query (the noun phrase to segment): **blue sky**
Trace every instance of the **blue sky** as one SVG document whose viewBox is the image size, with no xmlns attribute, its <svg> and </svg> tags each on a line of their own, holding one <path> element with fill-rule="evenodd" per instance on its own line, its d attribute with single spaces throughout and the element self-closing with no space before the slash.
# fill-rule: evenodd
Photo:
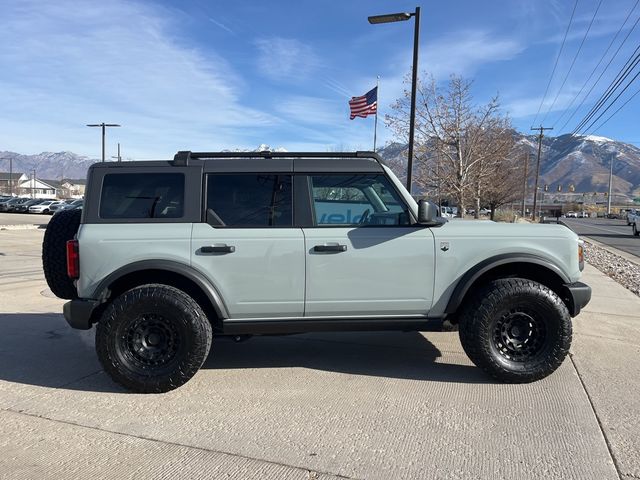
<svg viewBox="0 0 640 480">
<path fill-rule="evenodd" d="M 373 118 L 349 120 L 348 99 L 372 88 L 380 74 L 379 110 L 382 116 L 403 92 L 403 77 L 410 71 L 414 21 L 370 26 L 366 16 L 422 8 L 419 68 L 443 82 L 453 73 L 473 79 L 474 100 L 484 103 L 498 91 L 504 109 L 519 130 L 528 132 L 540 104 L 574 4 L 573 0 L 513 0 L 426 2 L 360 0 L 346 1 L 150 1 L 112 0 L 105 2 L 2 0 L 0 4 L 0 91 L 3 99 L 0 111 L 0 149 L 27 154 L 67 150 L 97 158 L 100 154 L 100 131 L 83 126 L 87 123 L 112 122 L 124 125 L 107 133 L 107 155 L 115 155 L 117 141 L 121 143 L 124 158 L 169 158 L 179 149 L 204 150 L 254 148 L 263 143 L 291 150 L 339 150 L 372 149 Z M 558 130 L 568 115 L 558 120 L 602 55 L 636 0 L 604 0 L 581 52 L 562 90 L 558 91 L 600 0 L 580 0 L 569 35 L 537 125 L 558 93 L 557 101 L 544 122 L 556 126 L 553 135 L 572 130 L 640 42 L 640 24 L 633 32 L 583 107 L 563 130 Z M 636 119 L 640 102 L 640 94 L 600 130 L 592 133 L 626 141 L 640 142 Z M 605 64 L 640 14 L 639 5 L 605 59 Z M 379 142 L 390 142 L 394 138 L 379 117 Z M 640 85 L 639 81 L 626 92 L 632 95 Z"/>
</svg>

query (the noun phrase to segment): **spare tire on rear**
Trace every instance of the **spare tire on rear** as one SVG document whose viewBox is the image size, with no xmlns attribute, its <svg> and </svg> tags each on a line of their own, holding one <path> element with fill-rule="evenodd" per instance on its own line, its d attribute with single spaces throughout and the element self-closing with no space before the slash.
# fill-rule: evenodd
<svg viewBox="0 0 640 480">
<path fill-rule="evenodd" d="M 42 252 L 43 269 L 48 286 L 57 297 L 65 299 L 73 299 L 77 298 L 77 291 L 73 282 L 67 275 L 66 250 L 66 242 L 74 238 L 79 228 L 82 210 L 77 209 L 71 210 L 64 210 L 53 216 L 49 222 L 44 236 Z"/>
</svg>

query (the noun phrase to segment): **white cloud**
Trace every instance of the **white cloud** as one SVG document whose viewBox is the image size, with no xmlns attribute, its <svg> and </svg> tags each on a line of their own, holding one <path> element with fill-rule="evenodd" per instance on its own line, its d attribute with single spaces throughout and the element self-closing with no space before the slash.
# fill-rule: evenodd
<svg viewBox="0 0 640 480">
<path fill-rule="evenodd" d="M 213 51 L 205 55 L 183 42 L 179 36 L 179 25 L 171 23 L 175 15 L 159 7 L 151 7 L 123 0 L 79 5 L 72 1 L 62 0 L 54 2 L 19 2 L 3 8 L 3 27 L 0 31 L 0 63 L 4 66 L 0 87 L 3 92 L 3 110 L 0 114 L 0 143 L 4 148 L 32 152 L 42 149 L 68 149 L 69 141 L 79 147 L 77 152 L 94 155 L 98 148 L 95 134 L 83 124 L 103 121 L 121 123 L 124 127 L 110 133 L 110 139 L 120 138 L 124 148 L 141 156 L 152 156 L 174 151 L 176 146 L 193 148 L 197 145 L 213 148 L 227 148 L 239 140 L 234 128 L 260 127 L 277 124 L 279 120 L 271 115 L 244 105 L 242 95 L 247 88 L 243 79 L 223 57 Z M 65 131 L 73 138 L 55 138 Z"/>
<path fill-rule="evenodd" d="M 338 124 L 345 119 L 348 114 L 348 105 L 346 101 L 341 98 L 330 100 L 316 97 L 292 95 L 277 102 L 276 110 L 282 117 L 291 121 L 304 124 L 317 124 L 331 126 Z"/>
<path fill-rule="evenodd" d="M 480 67 L 488 63 L 513 59 L 526 48 L 515 38 L 505 38 L 493 35 L 487 31 L 473 30 L 455 32 L 425 46 L 420 70 L 428 71 L 437 79 L 447 78 L 451 74 L 467 76 L 472 74 Z"/>
<path fill-rule="evenodd" d="M 512 118 L 516 119 L 535 115 L 538 110 L 542 98 L 541 96 L 535 97 L 525 96 L 505 99 L 504 103 L 504 109 Z M 552 109 L 549 110 L 555 97 L 555 95 L 548 95 L 541 107 L 538 119 L 541 120 L 548 111 L 551 116 L 547 118 L 554 119 L 558 117 L 553 114 L 566 109 L 569 105 L 578 91 L 572 88 L 566 92 L 559 95 Z"/>
<path fill-rule="evenodd" d="M 321 66 L 321 62 L 311 47 L 298 40 L 289 38 L 276 37 L 256 39 L 255 44 L 259 51 L 258 66 L 259 72 L 265 75 L 272 80 L 286 83 L 295 82 L 306 77 Z"/>
</svg>

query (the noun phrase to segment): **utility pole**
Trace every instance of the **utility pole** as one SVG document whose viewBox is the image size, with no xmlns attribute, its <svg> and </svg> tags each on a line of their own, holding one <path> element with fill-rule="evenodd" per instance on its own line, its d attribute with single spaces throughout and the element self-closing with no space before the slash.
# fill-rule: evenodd
<svg viewBox="0 0 640 480">
<path fill-rule="evenodd" d="M 33 169 L 32 172 L 31 192 L 31 196 L 32 200 L 34 197 L 35 199 L 34 192 L 36 181 L 36 169 Z"/>
<path fill-rule="evenodd" d="M 118 162 L 121 162 L 120 144 L 121 143 L 118 143 L 117 156 L 111 156 L 111 158 L 113 158 L 117 159 Z"/>
<path fill-rule="evenodd" d="M 102 162 L 105 162 L 105 133 L 106 127 L 119 127 L 122 125 L 116 124 L 109 124 L 102 122 L 104 123 L 96 124 L 88 124 L 85 126 L 92 127 L 101 127 L 102 131 Z"/>
<path fill-rule="evenodd" d="M 612 156 L 610 162 L 610 171 L 609 180 L 608 195 L 607 210 L 607 214 L 610 215 L 611 213 L 612 184 L 613 170 L 614 160 L 615 156 Z"/>
<path fill-rule="evenodd" d="M 535 181 L 534 192 L 534 197 L 532 219 L 535 223 L 536 217 L 537 197 L 540 168 L 541 149 L 544 130 L 553 130 L 553 127 L 544 127 L 541 125 L 538 127 L 531 127 L 531 130 L 539 130 L 538 141 L 538 145 L 537 164 Z"/>
<path fill-rule="evenodd" d="M 528 172 L 529 156 L 529 152 L 527 152 L 525 158 L 524 174 L 523 185 L 522 209 L 522 217 L 525 218 L 526 214 L 526 198 L 527 190 Z"/>
<path fill-rule="evenodd" d="M 9 157 L 9 171 L 10 169 L 9 178 L 9 195 L 12 196 L 13 196 L 13 180 L 12 176 L 13 172 L 12 165 L 12 159 L 13 158 Z"/>
</svg>

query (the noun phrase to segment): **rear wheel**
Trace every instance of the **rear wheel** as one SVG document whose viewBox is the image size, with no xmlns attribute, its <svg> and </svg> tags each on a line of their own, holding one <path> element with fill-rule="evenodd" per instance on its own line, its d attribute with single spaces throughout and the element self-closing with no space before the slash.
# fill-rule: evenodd
<svg viewBox="0 0 640 480">
<path fill-rule="evenodd" d="M 484 288 L 475 293 L 460 317 L 460 337 L 463 348 L 473 363 L 498 380 L 511 383 L 520 383 L 531 382 L 546 377 L 559 367 L 568 353 L 571 344 L 572 328 L 570 315 L 563 301 L 551 290 L 545 286 L 530 280 L 513 278 L 493 280 Z"/>
<path fill-rule="evenodd" d="M 210 349 L 212 338 L 211 325 L 199 304 L 183 291 L 166 285 L 152 284 L 138 287 L 124 293 L 115 299 L 104 312 L 96 330 L 96 347 L 99 359 L 107 372 L 114 381 L 135 392 L 144 393 L 157 393 L 170 391 L 182 385 L 192 378 L 205 361 Z"/>
</svg>

